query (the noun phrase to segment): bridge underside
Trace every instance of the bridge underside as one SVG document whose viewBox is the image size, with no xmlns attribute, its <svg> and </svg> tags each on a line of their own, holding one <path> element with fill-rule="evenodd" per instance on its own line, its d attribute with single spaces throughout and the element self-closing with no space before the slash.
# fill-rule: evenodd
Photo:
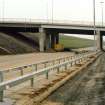
<svg viewBox="0 0 105 105">
<path fill-rule="evenodd" d="M 24 27 L 17 26 L 17 27 L 0 26 L 0 31 L 3 32 L 27 32 L 38 33 L 36 34 L 40 36 L 39 41 L 39 47 L 40 51 L 44 51 L 45 49 L 54 48 L 54 45 L 59 43 L 59 33 L 75 34 L 88 35 L 94 35 L 94 31 L 95 30 L 91 29 L 86 28 L 88 29 L 77 28 L 79 29 L 67 28 L 58 28 L 54 27 L 56 28 L 52 27 L 54 28 L 49 27 L 48 29 L 48 27 L 44 27 L 44 28 L 40 26 L 36 27 L 31 27 L 31 25 L 27 27 L 24 26 Z M 97 43 L 97 48 L 101 50 L 102 50 L 102 37 L 105 35 L 105 31 L 97 30 L 96 29 Z"/>
</svg>

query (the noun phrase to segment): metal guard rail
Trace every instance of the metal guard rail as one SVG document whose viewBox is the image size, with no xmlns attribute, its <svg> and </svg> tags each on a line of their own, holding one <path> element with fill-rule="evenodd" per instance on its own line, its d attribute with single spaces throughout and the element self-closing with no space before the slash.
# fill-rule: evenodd
<svg viewBox="0 0 105 105">
<path fill-rule="evenodd" d="M 16 71 L 23 68 L 23 69 L 27 67 L 40 64 L 44 64 L 49 62 L 53 62 L 53 61 L 65 59 L 69 58 L 73 59 L 72 58 L 77 56 L 66 56 L 64 57 L 60 57 L 55 59 L 45 60 L 34 63 L 22 66 L 15 67 L 7 69 L 0 70 L 0 72 L 5 72 L 3 73 L 8 72 L 14 70 L 15 71 L 16 69 Z"/>
<path fill-rule="evenodd" d="M 78 57 L 78 56 L 81 56 L 81 54 L 80 55 L 79 54 L 77 56 L 65 56 L 65 57 L 60 57 L 55 59 L 50 59 L 50 60 L 43 60 L 43 61 L 39 61 L 40 62 L 32 63 L 33 64 L 23 65 L 23 66 L 13 67 L 13 68 L 3 69 L 3 70 L 0 70 L 0 72 L 6 73 L 11 71 L 16 71 L 19 70 L 21 73 L 22 69 L 29 67 L 29 66 L 36 66 L 35 68 L 37 72 L 37 65 L 39 65 L 39 64 L 45 64 L 51 62 L 59 60 L 60 61 L 60 60 L 72 59 Z M 84 53 L 85 54 L 85 53 Z M 83 54 L 82 55 L 83 55 Z"/>
<path fill-rule="evenodd" d="M 3 81 L 3 74 L 4 73 L 0 72 L 0 83 L 1 81 L 0 86 L 0 102 L 4 101 L 3 100 L 3 98 L 4 90 L 9 89 L 9 88 L 17 85 L 29 80 L 31 80 L 31 86 L 35 85 L 34 84 L 34 80 L 35 76 L 40 76 L 38 75 L 46 74 L 46 78 L 48 79 L 48 73 L 53 70 L 56 69 L 57 69 L 58 74 L 59 72 L 59 68 L 63 66 L 65 66 L 67 69 L 67 65 L 70 64 L 75 63 L 75 65 L 78 60 L 80 63 L 81 60 L 93 55 L 94 54 L 96 54 L 100 52 L 95 52 L 95 53 L 84 55 L 74 59 L 74 60 L 67 61 L 60 64 L 59 64 L 45 68 L 34 72 L 26 75 L 24 75 L 15 79 L 6 81 L 5 82 L 1 82 Z"/>
</svg>

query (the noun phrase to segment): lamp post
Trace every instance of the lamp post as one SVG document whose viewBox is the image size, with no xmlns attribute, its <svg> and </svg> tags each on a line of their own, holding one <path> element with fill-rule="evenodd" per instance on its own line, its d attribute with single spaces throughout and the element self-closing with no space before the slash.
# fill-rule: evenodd
<svg viewBox="0 0 105 105">
<path fill-rule="evenodd" d="M 102 1 L 99 3 L 101 4 L 102 14 L 102 28 L 103 26 L 103 6 L 104 2 Z"/>
<path fill-rule="evenodd" d="M 96 23 L 95 12 L 95 0 L 93 0 L 93 15 L 94 27 L 94 49 L 96 46 L 95 36 L 96 34 L 96 25 L 95 21 Z"/>
</svg>

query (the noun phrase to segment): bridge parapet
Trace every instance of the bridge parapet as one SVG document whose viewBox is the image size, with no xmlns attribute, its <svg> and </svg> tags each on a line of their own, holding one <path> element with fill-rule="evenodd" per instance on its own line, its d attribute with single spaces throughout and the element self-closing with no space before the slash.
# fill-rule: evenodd
<svg viewBox="0 0 105 105">
<path fill-rule="evenodd" d="M 52 20 L 44 19 L 38 19 L 24 18 L 0 18 L 0 23 L 19 23 L 32 24 L 53 24 L 66 25 L 73 25 L 86 26 L 94 26 L 93 22 L 91 21 L 80 21 L 66 20 L 53 20 L 53 23 Z M 96 22 L 96 26 L 101 27 L 102 27 L 102 23 L 100 22 Z M 104 22 L 103 24 L 103 28 L 105 26 Z"/>
</svg>

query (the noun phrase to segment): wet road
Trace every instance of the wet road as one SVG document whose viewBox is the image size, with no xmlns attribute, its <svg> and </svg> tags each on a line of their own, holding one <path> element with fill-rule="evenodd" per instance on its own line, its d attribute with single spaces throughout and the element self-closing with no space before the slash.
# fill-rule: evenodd
<svg viewBox="0 0 105 105">
<path fill-rule="evenodd" d="M 43 105 L 105 105 L 105 54 L 102 55 L 98 58 L 94 64 L 93 64 L 87 69 L 80 73 L 75 77 L 71 80 L 68 81 L 65 85 L 61 87 L 45 100 L 42 104 Z"/>
</svg>

